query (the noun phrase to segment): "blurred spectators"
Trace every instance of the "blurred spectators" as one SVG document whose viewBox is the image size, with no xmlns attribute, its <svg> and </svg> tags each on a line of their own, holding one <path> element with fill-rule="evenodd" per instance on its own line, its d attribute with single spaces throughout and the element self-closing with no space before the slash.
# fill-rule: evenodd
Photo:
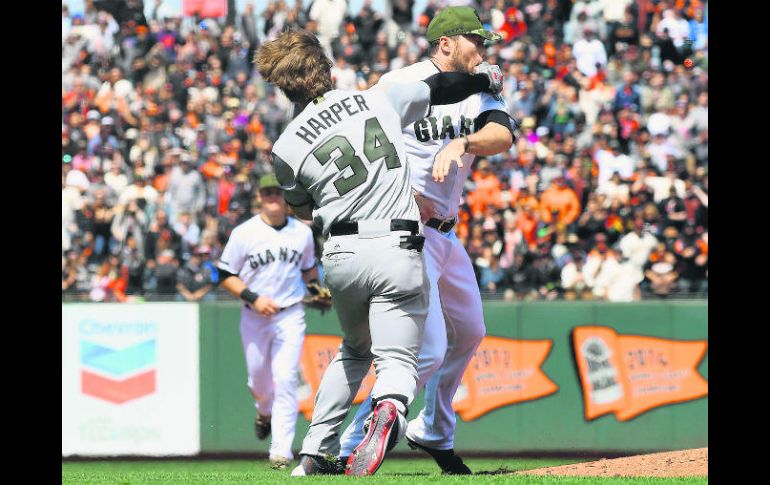
<svg viewBox="0 0 770 485">
<path fill-rule="evenodd" d="M 384 73 L 427 58 L 426 28 L 436 11 L 449 4 L 472 4 L 483 22 L 503 36 L 503 42 L 488 48 L 488 61 L 499 64 L 506 75 L 504 93 L 511 114 L 522 121 L 518 139 L 508 152 L 477 159 L 468 181 L 455 230 L 468 249 L 483 294 L 508 299 L 600 299 L 627 302 L 641 298 L 706 297 L 708 289 L 708 3 L 701 0 L 638 2 L 630 0 L 484 0 L 476 2 L 429 0 L 417 11 L 414 0 L 388 0 L 381 12 L 368 0 L 355 12 L 346 0 L 270 0 L 267 4 L 250 1 L 226 18 L 184 18 L 164 0 L 86 0 L 82 12 L 62 4 L 62 295 L 66 299 L 101 301 L 172 299 L 195 301 L 217 297 L 215 263 L 233 227 L 259 211 L 254 182 L 271 168 L 270 147 L 292 117 L 294 108 L 282 93 L 265 83 L 250 62 L 258 45 L 287 28 L 306 28 L 317 33 L 333 62 L 333 77 L 339 89 L 366 89 Z M 685 69 L 683 58 L 693 59 L 694 67 Z"/>
<path fill-rule="evenodd" d="M 177 300 L 195 302 L 203 299 L 210 300 L 212 295 L 209 293 L 213 286 L 213 281 L 210 266 L 203 266 L 203 262 L 204 255 L 208 255 L 210 249 L 206 246 L 199 246 L 185 264 L 179 271 L 177 277 L 177 289 L 178 291 Z"/>
<path fill-rule="evenodd" d="M 574 190 L 568 186 L 566 180 L 563 175 L 558 175 L 547 189 L 541 194 L 540 215 L 541 221 L 548 224 L 552 223 L 556 223 L 564 225 L 570 225 L 576 220 L 580 213 L 580 202 Z"/>
</svg>

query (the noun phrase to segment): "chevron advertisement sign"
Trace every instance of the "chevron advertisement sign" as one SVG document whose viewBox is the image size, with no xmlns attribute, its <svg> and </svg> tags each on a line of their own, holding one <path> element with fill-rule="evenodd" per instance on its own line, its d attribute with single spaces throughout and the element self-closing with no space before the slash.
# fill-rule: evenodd
<svg viewBox="0 0 770 485">
<path fill-rule="evenodd" d="M 121 304 L 62 304 L 62 456 L 171 455 L 193 455 L 200 451 L 199 346 L 199 317 L 197 304 L 184 303 L 125 303 Z"/>
<path fill-rule="evenodd" d="M 82 392 L 87 395 L 117 404 L 121 404 L 154 393 L 156 389 L 156 356 L 157 340 L 153 338 L 121 349 L 117 348 L 112 348 L 82 339 L 80 343 Z"/>
</svg>

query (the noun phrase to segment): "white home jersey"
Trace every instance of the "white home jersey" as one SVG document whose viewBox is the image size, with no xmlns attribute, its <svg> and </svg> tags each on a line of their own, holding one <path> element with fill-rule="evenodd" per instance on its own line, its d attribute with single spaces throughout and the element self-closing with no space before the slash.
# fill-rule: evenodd
<svg viewBox="0 0 770 485">
<path fill-rule="evenodd" d="M 220 258 L 218 267 L 236 275 L 245 283 L 248 289 L 258 294 L 271 297 L 279 307 L 287 307 L 299 302 L 304 297 L 305 289 L 302 278 L 302 271 L 311 270 L 315 266 L 314 244 L 312 230 L 305 224 L 289 216 L 285 226 L 277 230 L 265 222 L 259 214 L 234 228 Z"/>
<path fill-rule="evenodd" d="M 430 115 L 418 120 L 403 129 L 413 188 L 435 203 L 436 218 L 449 218 L 457 215 L 464 183 L 468 176 L 475 155 L 466 153 L 462 156 L 463 168 L 458 170 L 457 165 L 453 163 L 443 183 L 434 182 L 432 175 L 433 165 L 435 157 L 442 148 L 453 139 L 462 135 L 469 135 L 477 130 L 474 125 L 477 116 L 486 111 L 499 110 L 507 113 L 508 109 L 505 100 L 498 100 L 486 93 L 472 95 L 463 101 L 454 104 L 433 106 Z M 422 80 L 441 72 L 429 59 L 383 75 L 376 86 Z"/>
<path fill-rule="evenodd" d="M 330 91 L 309 104 L 288 126 L 273 147 L 274 172 L 285 191 L 285 197 L 290 204 L 298 206 L 314 203 L 313 217 L 327 235 L 331 225 L 339 221 L 347 221 L 404 219 L 419 220 L 419 212 L 411 190 L 401 128 L 427 115 L 430 108 L 430 89 L 423 81 L 374 88 L 364 91 Z"/>
</svg>

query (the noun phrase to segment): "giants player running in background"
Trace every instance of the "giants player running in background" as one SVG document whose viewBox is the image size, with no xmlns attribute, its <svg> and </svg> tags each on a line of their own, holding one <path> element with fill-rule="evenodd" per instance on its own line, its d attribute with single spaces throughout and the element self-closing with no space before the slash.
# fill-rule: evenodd
<svg viewBox="0 0 770 485">
<path fill-rule="evenodd" d="M 479 290 L 470 258 L 452 230 L 456 222 L 463 185 L 469 174 L 474 157 L 496 154 L 508 150 L 513 143 L 515 126 L 511 125 L 504 100 L 486 93 L 480 93 L 456 104 L 434 107 L 430 115 L 403 129 L 412 183 L 426 227 L 425 262 L 430 282 L 430 302 L 423 343 L 419 357 L 419 386 L 426 386 L 425 407 L 408 425 L 406 437 L 411 447 L 425 450 L 436 460 L 445 474 L 471 474 L 470 470 L 454 452 L 455 413 L 452 407 L 452 401 L 465 369 L 485 334 L 485 327 Z M 474 72 L 486 56 L 485 42 L 499 42 L 500 36 L 484 29 L 475 11 L 469 7 L 449 7 L 437 14 L 428 27 L 427 36 L 432 48 L 431 59 L 385 74 L 377 85 L 421 80 L 440 72 Z M 369 404 L 363 402 L 353 422 L 341 437 L 341 457 L 350 454 L 361 439 Z"/>
<path fill-rule="evenodd" d="M 241 316 L 240 329 L 248 376 L 248 386 L 254 398 L 257 411 L 255 428 L 258 439 L 265 439 L 273 431 L 269 457 L 272 468 L 285 469 L 293 458 L 292 448 L 298 411 L 298 400 L 296 394 L 300 355 L 306 328 L 304 310 L 301 302 L 305 294 L 305 284 L 317 279 L 312 231 L 307 225 L 287 215 L 287 207 L 281 187 L 273 173 L 260 178 L 258 189 L 262 212 L 234 228 L 218 263 L 221 284 L 228 292 L 244 301 Z"/>
</svg>

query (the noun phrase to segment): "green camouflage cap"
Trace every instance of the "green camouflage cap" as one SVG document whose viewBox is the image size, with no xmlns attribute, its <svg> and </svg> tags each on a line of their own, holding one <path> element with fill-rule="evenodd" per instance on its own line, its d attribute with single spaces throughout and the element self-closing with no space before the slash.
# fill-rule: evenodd
<svg viewBox="0 0 770 485">
<path fill-rule="evenodd" d="M 447 37 L 464 34 L 472 34 L 481 36 L 489 43 L 494 43 L 501 40 L 502 36 L 496 33 L 485 30 L 474 8 L 468 7 L 447 7 L 441 11 L 433 18 L 428 27 L 427 32 L 427 39 L 431 44 L 443 36 Z"/>
<path fill-rule="evenodd" d="M 277 178 L 274 173 L 269 173 L 262 176 L 259 180 L 258 188 L 259 190 L 276 187 L 281 188 L 281 186 Z"/>
</svg>

